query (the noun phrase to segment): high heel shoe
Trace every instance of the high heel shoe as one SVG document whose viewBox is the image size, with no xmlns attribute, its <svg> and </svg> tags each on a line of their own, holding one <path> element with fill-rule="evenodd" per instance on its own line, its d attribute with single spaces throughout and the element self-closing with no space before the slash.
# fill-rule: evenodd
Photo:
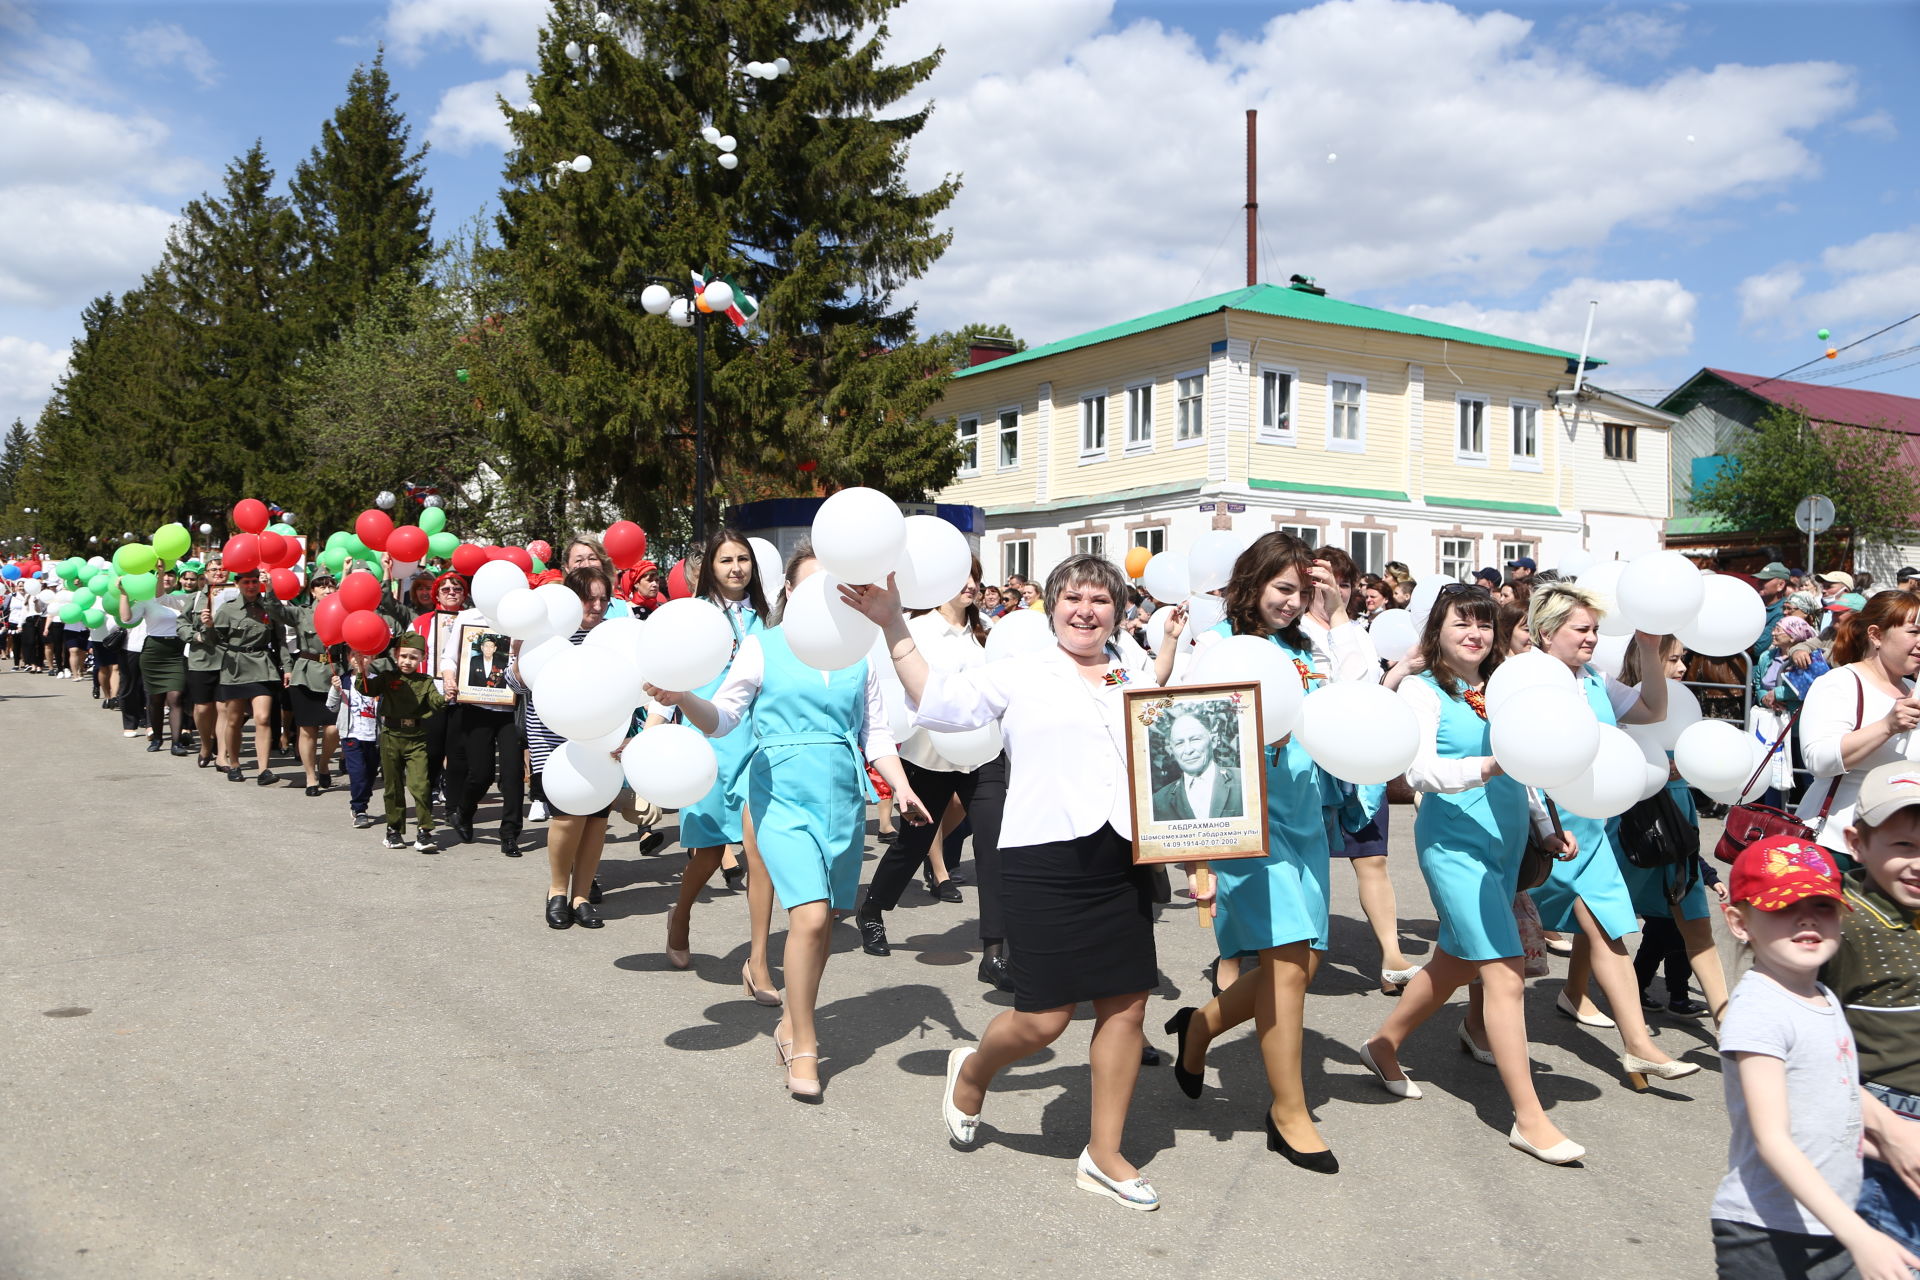
<svg viewBox="0 0 1920 1280">
<path fill-rule="evenodd" d="M 1564 1139 L 1548 1148 L 1538 1148 L 1521 1134 L 1516 1123 L 1509 1132 L 1509 1144 L 1513 1148 L 1551 1165 L 1564 1165 L 1580 1160 L 1586 1153 L 1586 1149 L 1569 1139 Z"/>
<path fill-rule="evenodd" d="M 1616 1025 L 1615 1021 L 1603 1014 L 1582 1015 L 1572 1003 L 1563 990 L 1557 998 L 1554 1007 L 1559 1015 L 1570 1019 L 1583 1026 L 1599 1029 L 1614 1029 Z"/>
<path fill-rule="evenodd" d="M 1176 1036 L 1176 1048 L 1173 1063 L 1173 1075 L 1180 1089 L 1189 1099 L 1199 1099 L 1204 1087 L 1204 1072 L 1189 1071 L 1184 1065 L 1189 1026 L 1196 1009 L 1192 1007 L 1181 1007 L 1164 1025 L 1165 1032 Z"/>
<path fill-rule="evenodd" d="M 1477 1062 L 1491 1066 L 1496 1065 L 1496 1059 L 1490 1050 L 1482 1049 L 1472 1038 L 1464 1022 L 1458 1025 L 1458 1039 L 1462 1052 L 1469 1054 Z"/>
<path fill-rule="evenodd" d="M 1647 1076 L 1651 1076 L 1668 1081 L 1686 1077 L 1701 1070 L 1699 1064 L 1673 1060 L 1657 1063 L 1628 1054 L 1622 1054 L 1619 1059 L 1631 1086 L 1637 1091 L 1648 1090 Z"/>
<path fill-rule="evenodd" d="M 668 944 L 663 949 L 669 963 L 675 970 L 685 970 L 691 967 L 691 948 L 677 949 Z M 668 922 L 669 935 L 672 930 L 675 913 L 670 911 Z"/>
<path fill-rule="evenodd" d="M 799 1100 L 818 1100 L 822 1093 L 822 1085 L 818 1079 L 808 1079 L 794 1075 L 792 1064 L 802 1059 L 812 1059 L 818 1062 L 819 1054 L 810 1052 L 802 1052 L 785 1057 L 785 1086 L 790 1095 Z"/>
<path fill-rule="evenodd" d="M 1280 1133 L 1269 1110 L 1264 1117 L 1268 1150 L 1282 1155 L 1294 1165 L 1308 1171 L 1325 1174 L 1336 1174 L 1339 1170 L 1339 1162 L 1330 1149 L 1317 1152 L 1301 1152 L 1291 1147 Z"/>
<path fill-rule="evenodd" d="M 1422 1090 L 1412 1080 L 1402 1067 L 1403 1079 L 1388 1079 L 1375 1061 L 1368 1047 L 1364 1042 L 1358 1051 L 1363 1063 L 1389 1093 L 1396 1097 L 1408 1099 L 1418 1099 L 1424 1096 Z"/>
<path fill-rule="evenodd" d="M 753 982 L 750 971 L 750 963 L 743 963 L 742 976 L 743 986 L 748 997 L 760 1005 L 771 1007 L 779 1007 L 783 1000 L 778 992 L 759 988 Z"/>
<path fill-rule="evenodd" d="M 1396 988 L 1403 988 L 1423 966 L 1417 965 L 1402 969 L 1395 969 L 1383 968 L 1380 975 L 1383 986 L 1390 985 Z M 1397 990 L 1388 994 L 1399 994 Z"/>
</svg>

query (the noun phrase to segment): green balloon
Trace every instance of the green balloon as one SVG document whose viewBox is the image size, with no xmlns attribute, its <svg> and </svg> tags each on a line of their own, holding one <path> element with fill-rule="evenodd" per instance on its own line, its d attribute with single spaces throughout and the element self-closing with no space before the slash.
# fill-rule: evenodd
<svg viewBox="0 0 1920 1280">
<path fill-rule="evenodd" d="M 418 519 L 418 526 L 431 537 L 441 533 L 445 528 L 447 521 L 446 513 L 442 507 L 427 507 L 422 510 Z"/>
<path fill-rule="evenodd" d="M 323 548 L 328 551 L 343 551 L 347 549 L 349 543 L 352 539 L 352 535 L 342 529 L 329 535 Z"/>
<path fill-rule="evenodd" d="M 377 581 L 384 580 L 385 575 L 376 553 L 369 553 L 369 558 L 362 559 L 359 568 L 371 573 Z"/>
<path fill-rule="evenodd" d="M 121 592 L 117 585 L 109 585 L 105 591 L 100 594 L 100 601 L 104 610 L 117 619 Z"/>
<path fill-rule="evenodd" d="M 85 611 L 73 602 L 68 602 L 60 607 L 58 615 L 63 623 L 77 625 L 82 622 Z"/>
<path fill-rule="evenodd" d="M 429 539 L 430 554 L 439 558 L 449 557 L 459 546 L 458 536 L 443 531 L 431 533 Z"/>
<path fill-rule="evenodd" d="M 129 543 L 122 546 L 114 553 L 113 565 L 122 573 L 142 573 L 151 571 L 157 561 L 156 548 L 146 544 Z"/>
<path fill-rule="evenodd" d="M 1823 328 L 1817 331 L 1817 338 L 1823 341 L 1827 340 L 1830 336 L 1829 330 Z"/>
<path fill-rule="evenodd" d="M 156 594 L 158 582 L 155 573 L 124 576 L 119 586 L 129 600 L 137 602 L 153 599 Z"/>
<path fill-rule="evenodd" d="M 83 587 L 76 590 L 73 597 L 73 603 L 83 611 L 92 608 L 98 601 L 98 595 L 89 589 Z"/>
<path fill-rule="evenodd" d="M 337 577 L 341 575 L 346 557 L 344 550 L 340 549 L 329 549 L 322 551 L 318 559 L 331 573 Z"/>
<path fill-rule="evenodd" d="M 72 558 L 59 562 L 55 567 L 56 574 L 62 579 L 71 582 L 77 579 L 86 567 L 84 561 L 77 558 Z"/>
<path fill-rule="evenodd" d="M 343 547 L 351 556 L 360 557 L 366 554 L 369 549 L 356 534 L 347 534 Z"/>
<path fill-rule="evenodd" d="M 154 532 L 151 544 L 160 560 L 169 564 L 191 552 L 192 540 L 189 532 L 181 523 L 170 523 L 161 527 Z"/>
<path fill-rule="evenodd" d="M 530 556 L 531 561 L 534 573 L 543 573 L 547 569 L 545 564 L 538 556 Z"/>
<path fill-rule="evenodd" d="M 286 536 L 297 536 L 296 530 L 290 525 L 283 522 L 269 525 L 267 530 Z"/>
<path fill-rule="evenodd" d="M 104 624 L 105 618 L 104 612 L 97 608 L 91 608 L 83 611 L 83 623 L 90 628 L 99 628 Z"/>
<path fill-rule="evenodd" d="M 86 587 L 97 595 L 102 595 L 114 579 L 112 574 L 104 570 L 96 573 L 87 580 Z"/>
</svg>

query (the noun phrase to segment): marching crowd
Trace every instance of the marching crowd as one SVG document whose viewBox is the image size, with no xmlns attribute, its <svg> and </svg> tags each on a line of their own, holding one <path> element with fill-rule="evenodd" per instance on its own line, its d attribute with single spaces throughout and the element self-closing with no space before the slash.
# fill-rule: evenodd
<svg viewBox="0 0 1920 1280">
<path fill-rule="evenodd" d="M 1340 1163 L 1309 1111 L 1302 1080 L 1307 991 L 1327 951 L 1332 864 L 1348 863 L 1377 946 L 1381 989 L 1400 997 L 1359 1055 L 1386 1094 L 1418 1100 L 1416 1030 L 1468 987 L 1458 1048 L 1496 1071 L 1512 1106 L 1511 1148 L 1556 1166 L 1586 1154 L 1534 1092 L 1523 993 L 1553 949 L 1571 957 L 1558 1013 L 1619 1035 L 1621 1071 L 1636 1088 L 1701 1070 L 1659 1050 L 1648 1017 L 1711 1018 L 1719 1034 L 1733 1142 L 1710 1216 L 1721 1276 L 1906 1276 L 1920 1243 L 1920 820 L 1920 571 L 1902 570 L 1895 588 L 1770 564 L 1752 576 L 1768 615 L 1742 673 L 1758 706 L 1781 714 L 1779 822 L 1735 850 L 1724 878 L 1698 853 L 1696 798 L 1681 778 L 1618 820 L 1564 815 L 1505 773 L 1491 751 L 1484 690 L 1504 659 L 1533 648 L 1565 664 L 1601 724 L 1659 722 L 1690 657 L 1674 636 L 1635 634 L 1615 675 L 1596 667 L 1603 600 L 1525 559 L 1441 590 L 1405 656 L 1382 662 L 1369 631 L 1416 590 L 1403 565 L 1362 576 L 1344 553 L 1271 532 L 1250 544 L 1220 594 L 1224 617 L 1197 640 L 1249 635 L 1277 645 L 1307 683 L 1381 682 L 1410 704 L 1422 741 L 1403 782 L 1415 795 L 1413 842 L 1440 928 L 1424 964 L 1405 957 L 1387 863 L 1388 789 L 1338 783 L 1291 737 L 1265 749 L 1266 854 L 1212 865 L 1176 888 L 1214 913 L 1216 995 L 1168 1021 L 1177 1088 L 1202 1097 L 1210 1046 L 1251 1021 L 1272 1099 L 1262 1118 L 1268 1148 L 1301 1169 L 1332 1175 Z M 769 582 L 744 535 L 722 528 L 703 547 L 686 582 L 725 613 L 734 635 L 729 667 L 701 690 L 649 689 L 622 739 L 674 720 L 710 736 L 720 768 L 712 792 L 677 815 L 686 868 L 661 944 L 672 967 L 690 966 L 699 896 L 717 870 L 751 900 L 744 994 L 779 1013 L 771 1035 L 786 1088 L 799 1100 L 823 1098 L 816 1010 L 837 919 L 851 916 L 867 956 L 888 957 L 887 917 L 917 875 L 935 897 L 959 902 L 961 842 L 971 839 L 983 981 L 1011 992 L 1014 1004 L 949 1058 L 939 1106 L 950 1143 L 974 1146 L 995 1076 L 1057 1040 L 1083 1002 L 1093 1007 L 1091 1117 L 1076 1184 L 1130 1209 L 1157 1209 L 1160 1196 L 1122 1149 L 1143 1053 L 1147 997 L 1160 982 L 1152 922 L 1177 886 L 1134 860 L 1123 712 L 1126 689 L 1174 684 L 1189 606 L 1157 607 L 1101 556 L 1073 556 L 1040 582 L 970 580 L 940 608 L 906 612 L 889 585 L 840 587 L 843 601 L 882 628 L 887 654 L 827 673 L 798 660 L 780 625 L 785 598 L 818 568 L 804 543 Z M 600 928 L 596 869 L 616 808 L 661 852 L 660 811 L 627 793 L 596 814 L 561 813 L 541 785 L 560 738 L 544 725 L 515 646 L 467 652 L 462 627 L 483 621 L 461 573 L 423 574 L 377 603 L 392 640 L 375 659 L 319 642 L 313 613 L 338 584 L 322 569 L 287 603 L 209 557 L 163 568 L 158 593 L 91 628 L 63 623 L 16 581 L 4 609 L 12 669 L 91 683 L 128 737 L 242 783 L 244 725 L 253 722 L 252 780 L 275 785 L 274 758 L 298 758 L 294 787 L 325 795 L 340 757 L 352 821 L 402 848 L 413 803 L 413 849 L 437 853 L 436 813 L 463 844 L 497 792 L 499 849 L 519 857 L 527 819 L 547 822 L 547 926 Z M 581 535 L 545 574 L 580 598 L 579 644 L 607 618 L 644 615 L 661 603 L 657 566 L 617 575 L 595 538 Z M 989 662 L 989 631 L 1020 608 L 1045 616 L 1054 646 Z M 977 766 L 944 756 L 941 737 L 997 725 L 1005 751 Z M 1730 995 L 1713 940 L 1718 912 L 1753 962 Z M 861 893 L 868 805 L 881 797 L 883 851 Z M 769 949 L 775 899 L 787 914 L 779 977 Z M 885 703 L 895 680 L 911 714 L 903 731 Z"/>
</svg>

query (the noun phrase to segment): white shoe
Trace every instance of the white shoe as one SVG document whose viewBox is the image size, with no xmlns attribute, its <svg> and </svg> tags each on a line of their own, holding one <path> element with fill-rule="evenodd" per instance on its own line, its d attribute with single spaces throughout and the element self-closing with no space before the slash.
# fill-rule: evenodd
<svg viewBox="0 0 1920 1280">
<path fill-rule="evenodd" d="M 1474 1042 L 1464 1022 L 1458 1026 L 1458 1038 L 1463 1052 L 1467 1053 L 1477 1062 L 1490 1066 L 1497 1065 L 1495 1057 L 1491 1051 L 1480 1047 Z"/>
<path fill-rule="evenodd" d="M 1115 1181 L 1100 1171 L 1084 1148 L 1077 1161 L 1076 1185 L 1089 1192 L 1105 1196 L 1131 1209 L 1146 1211 L 1156 1210 L 1161 1206 L 1157 1194 L 1144 1177 L 1123 1181 Z"/>
<path fill-rule="evenodd" d="M 1628 1054 L 1621 1054 L 1620 1061 L 1631 1086 L 1637 1090 L 1643 1091 L 1647 1088 L 1646 1077 L 1651 1076 L 1664 1080 L 1674 1080 L 1695 1074 L 1701 1069 L 1698 1064 L 1675 1060 L 1657 1063 Z"/>
<path fill-rule="evenodd" d="M 529 817 L 531 821 L 547 821 L 549 817 L 548 805 L 541 801 L 534 801 L 531 806 Z"/>
<path fill-rule="evenodd" d="M 134 738 L 143 736 L 145 730 L 135 729 L 123 730 L 123 738 Z"/>
<path fill-rule="evenodd" d="M 1522 1136 L 1516 1124 L 1510 1131 L 1508 1145 L 1548 1164 L 1562 1165 L 1580 1160 L 1586 1153 L 1585 1148 L 1567 1138 L 1546 1149 L 1539 1148 Z"/>
<path fill-rule="evenodd" d="M 1568 1018 L 1583 1026 L 1600 1029 L 1614 1029 L 1616 1025 L 1615 1021 L 1603 1014 L 1582 1015 L 1571 1002 L 1563 989 L 1555 1003 L 1556 1010 L 1560 1015 Z"/>
<path fill-rule="evenodd" d="M 967 1115 L 959 1110 L 952 1100 L 954 1089 L 965 1061 L 977 1051 L 973 1047 L 963 1047 L 950 1050 L 945 1077 L 945 1086 L 942 1097 L 942 1111 L 944 1123 L 953 1146 L 969 1150 L 976 1141 L 980 1115 Z"/>
<path fill-rule="evenodd" d="M 1390 984 L 1397 987 L 1404 987 L 1423 966 L 1417 965 L 1402 969 L 1382 969 L 1381 976 L 1383 983 Z"/>
<path fill-rule="evenodd" d="M 1397 1097 L 1408 1099 L 1418 1099 L 1424 1096 L 1420 1087 L 1411 1080 L 1410 1075 L 1403 1069 L 1403 1078 L 1393 1079 L 1386 1078 L 1381 1069 L 1375 1062 L 1367 1045 L 1363 1043 L 1358 1051 L 1363 1063 L 1389 1093 Z"/>
</svg>

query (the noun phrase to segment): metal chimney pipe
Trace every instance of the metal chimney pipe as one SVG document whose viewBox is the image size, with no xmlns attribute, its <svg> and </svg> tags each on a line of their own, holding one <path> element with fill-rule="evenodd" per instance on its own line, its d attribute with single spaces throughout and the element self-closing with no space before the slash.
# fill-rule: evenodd
<svg viewBox="0 0 1920 1280">
<path fill-rule="evenodd" d="M 1247 109 L 1246 114 L 1246 283 L 1250 288 L 1259 282 L 1257 245 L 1257 109 Z"/>
</svg>

